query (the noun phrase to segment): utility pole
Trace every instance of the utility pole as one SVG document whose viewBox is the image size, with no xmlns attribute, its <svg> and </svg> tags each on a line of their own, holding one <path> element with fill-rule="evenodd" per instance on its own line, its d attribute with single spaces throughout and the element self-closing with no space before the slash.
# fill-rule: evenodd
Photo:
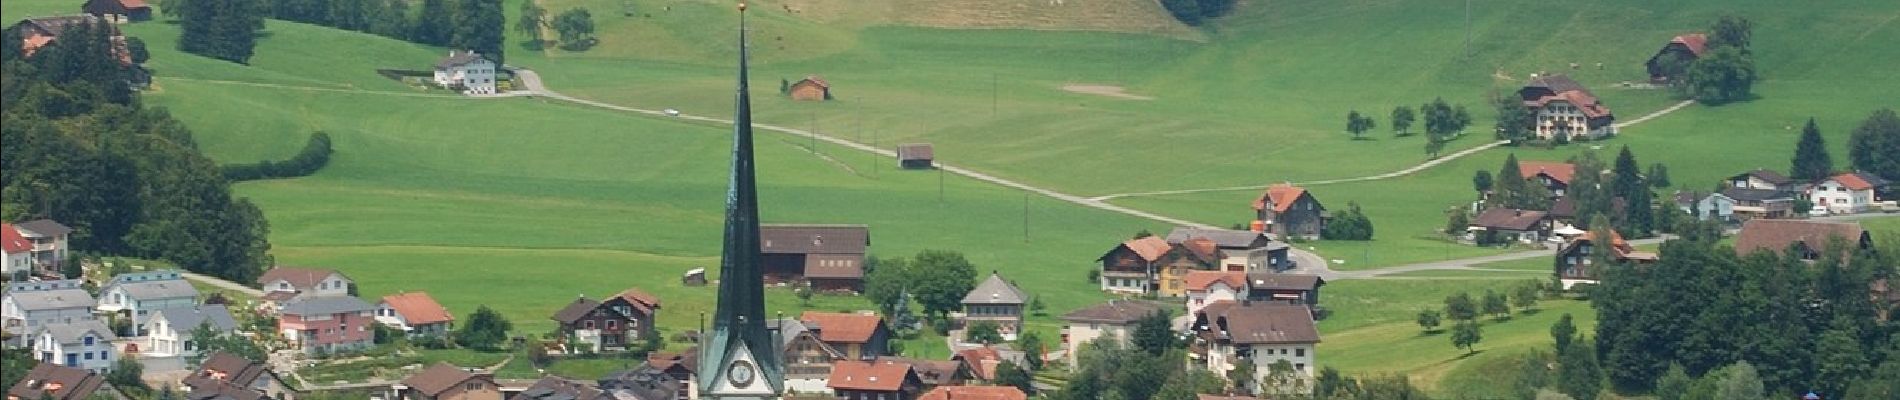
<svg viewBox="0 0 1900 400">
<path fill-rule="evenodd" d="M 814 155 L 818 155 L 819 151 L 816 144 L 817 140 L 818 129 L 816 125 L 816 111 L 814 110 L 811 115 L 811 128 L 809 132 L 810 142 L 811 140 L 810 150 Z"/>
<path fill-rule="evenodd" d="M 941 204 L 944 200 L 944 178 L 943 169 L 940 167 L 936 169 L 939 171 L 939 200 Z"/>
<path fill-rule="evenodd" d="M 1023 233 L 1025 242 L 1029 242 L 1029 203 L 1030 193 L 1026 189 L 1023 193 Z"/>
<path fill-rule="evenodd" d="M 1464 46 L 1465 54 L 1467 58 L 1471 56 L 1471 51 L 1470 47 L 1471 43 L 1471 0 L 1466 0 L 1465 17 L 1465 44 Z"/>
<path fill-rule="evenodd" d="M 998 82 L 998 73 L 993 72 L 992 77 L 992 119 L 996 118 L 998 113 L 998 104 L 999 98 L 998 91 L 999 87 Z"/>
</svg>

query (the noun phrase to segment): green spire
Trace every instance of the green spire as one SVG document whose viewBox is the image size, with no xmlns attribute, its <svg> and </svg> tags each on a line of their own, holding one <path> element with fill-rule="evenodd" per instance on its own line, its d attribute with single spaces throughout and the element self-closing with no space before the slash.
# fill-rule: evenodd
<svg viewBox="0 0 1900 400">
<path fill-rule="evenodd" d="M 776 344 L 767 328 L 765 315 L 753 142 L 748 89 L 744 4 L 740 5 L 739 61 L 730 184 L 726 201 L 724 236 L 717 303 L 711 330 L 701 345 L 701 365 L 711 367 L 699 373 L 700 389 L 705 390 L 716 386 L 727 374 L 725 366 L 738 356 L 740 346 L 746 347 L 758 368 L 758 379 L 775 392 L 782 391 L 783 370 Z"/>
</svg>

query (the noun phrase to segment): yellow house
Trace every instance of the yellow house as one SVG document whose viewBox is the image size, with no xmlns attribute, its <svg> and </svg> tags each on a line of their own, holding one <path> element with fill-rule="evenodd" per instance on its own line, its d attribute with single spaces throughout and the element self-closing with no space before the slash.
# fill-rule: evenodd
<svg viewBox="0 0 1900 400">
<path fill-rule="evenodd" d="M 1172 246 L 1158 261 L 1158 294 L 1163 296 L 1178 297 L 1186 296 L 1188 290 L 1185 280 L 1186 274 L 1198 270 L 1220 270 L 1221 255 L 1215 242 L 1203 237 L 1197 237 Z"/>
</svg>

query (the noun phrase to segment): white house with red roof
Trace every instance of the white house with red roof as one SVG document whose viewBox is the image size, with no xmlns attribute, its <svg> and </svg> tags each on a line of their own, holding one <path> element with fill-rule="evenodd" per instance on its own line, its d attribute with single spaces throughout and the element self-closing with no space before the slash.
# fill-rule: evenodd
<svg viewBox="0 0 1900 400">
<path fill-rule="evenodd" d="M 425 336 L 442 336 L 452 329 L 453 318 L 449 311 L 425 292 L 405 292 L 386 296 L 377 304 L 374 318 L 377 322 L 403 331 L 412 337 Z"/>
<path fill-rule="evenodd" d="M 68 238 L 73 229 L 50 219 L 40 219 L 30 221 L 11 223 L 0 223 L 0 252 L 3 252 L 4 271 L 10 275 L 18 271 L 48 276 L 60 275 L 63 264 L 69 259 L 70 252 Z"/>
<path fill-rule="evenodd" d="M 1843 173 L 1819 181 L 1809 188 L 1808 195 L 1814 205 L 1815 212 L 1824 210 L 1831 214 L 1854 214 L 1868 211 L 1877 205 L 1875 196 L 1876 186 L 1860 173 Z"/>
<path fill-rule="evenodd" d="M 1568 77 L 1560 74 L 1535 78 L 1519 91 L 1522 102 L 1534 115 L 1534 133 L 1540 139 L 1551 140 L 1560 136 L 1566 139 L 1593 139 L 1615 135 L 1614 116 L 1610 109 L 1585 87 Z"/>
<path fill-rule="evenodd" d="M 1238 301 L 1244 299 L 1248 293 L 1246 271 L 1193 271 L 1184 276 L 1187 293 L 1186 307 L 1189 315 L 1195 314 L 1208 304 L 1220 301 Z"/>
<path fill-rule="evenodd" d="M 22 272 L 31 274 L 32 269 L 31 256 L 32 244 L 21 235 L 11 223 L 0 223 L 0 270 L 7 274 L 11 278 Z"/>
</svg>

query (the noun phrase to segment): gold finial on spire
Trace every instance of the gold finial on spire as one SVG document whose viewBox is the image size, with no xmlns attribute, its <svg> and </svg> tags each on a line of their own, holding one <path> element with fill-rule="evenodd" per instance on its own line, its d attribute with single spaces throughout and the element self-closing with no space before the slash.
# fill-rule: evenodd
<svg viewBox="0 0 1900 400">
<path fill-rule="evenodd" d="M 740 12 L 744 12 L 747 8 L 747 4 L 743 2 L 739 2 L 737 8 Z"/>
</svg>

